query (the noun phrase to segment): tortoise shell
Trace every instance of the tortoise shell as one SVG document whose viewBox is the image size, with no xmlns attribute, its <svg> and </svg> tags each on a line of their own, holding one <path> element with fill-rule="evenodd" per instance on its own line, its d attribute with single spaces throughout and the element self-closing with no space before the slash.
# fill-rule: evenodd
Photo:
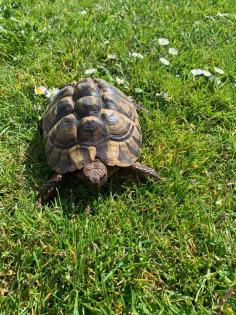
<svg viewBox="0 0 236 315">
<path fill-rule="evenodd" d="M 86 78 L 68 85 L 61 89 L 48 107 L 42 118 L 42 126 L 46 157 L 49 165 L 51 169 L 59 173 L 63 174 L 81 169 L 87 164 L 96 159 L 102 161 L 105 165 L 114 166 L 127 167 L 131 165 L 139 158 L 142 139 L 141 130 L 135 106 L 133 102 L 124 94 L 116 88 L 103 80 Z"/>
</svg>

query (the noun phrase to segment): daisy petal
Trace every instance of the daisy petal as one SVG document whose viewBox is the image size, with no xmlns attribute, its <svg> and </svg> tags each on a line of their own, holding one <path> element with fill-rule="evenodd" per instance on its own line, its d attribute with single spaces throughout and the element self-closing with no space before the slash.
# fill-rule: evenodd
<svg viewBox="0 0 236 315">
<path fill-rule="evenodd" d="M 211 77 L 212 74 L 210 74 L 212 73 L 206 70 L 202 70 L 202 75 L 204 75 L 206 77 Z"/>
<path fill-rule="evenodd" d="M 224 70 L 220 69 L 222 68 L 214 67 L 214 71 L 217 73 L 222 75 L 223 73 L 224 75 Z"/>
</svg>

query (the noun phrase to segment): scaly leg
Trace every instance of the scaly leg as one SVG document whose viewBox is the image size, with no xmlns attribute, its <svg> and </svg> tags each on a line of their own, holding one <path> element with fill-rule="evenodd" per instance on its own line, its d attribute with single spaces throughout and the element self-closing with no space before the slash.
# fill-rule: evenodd
<svg viewBox="0 0 236 315">
<path fill-rule="evenodd" d="M 156 172 L 155 170 L 149 167 L 138 162 L 135 162 L 134 164 L 129 167 L 139 175 L 143 177 L 151 177 L 155 178 L 159 180 L 160 178 L 160 177 Z"/>
<path fill-rule="evenodd" d="M 141 111 L 146 112 L 144 113 L 149 114 L 149 111 L 144 105 L 136 103 L 137 102 L 133 102 L 135 106 L 135 107 L 138 112 Z"/>
<path fill-rule="evenodd" d="M 50 178 L 42 187 L 40 190 L 36 199 L 36 207 L 40 207 L 52 197 L 56 192 L 56 190 L 61 182 L 63 178 L 64 177 L 60 174 L 55 172 Z"/>
</svg>

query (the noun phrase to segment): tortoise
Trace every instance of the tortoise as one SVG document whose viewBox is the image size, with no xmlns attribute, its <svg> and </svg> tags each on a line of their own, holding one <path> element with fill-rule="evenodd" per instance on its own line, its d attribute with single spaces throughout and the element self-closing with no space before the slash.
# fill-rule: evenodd
<svg viewBox="0 0 236 315">
<path fill-rule="evenodd" d="M 159 177 L 155 170 L 138 162 L 142 141 L 142 134 L 138 118 L 137 111 L 140 107 L 121 91 L 104 80 L 100 79 L 83 78 L 77 82 L 72 82 L 60 90 L 49 105 L 42 117 L 39 123 L 39 129 L 43 137 L 46 157 L 53 174 L 40 190 L 37 197 L 37 205 L 40 206 L 51 198 L 55 193 L 60 184 L 68 173 L 75 173 L 78 177 L 86 182 L 92 189 L 96 189 L 105 184 L 108 177 L 112 175 L 115 171 L 121 168 L 128 168 L 142 176 L 148 176 L 159 179 Z"/>
</svg>

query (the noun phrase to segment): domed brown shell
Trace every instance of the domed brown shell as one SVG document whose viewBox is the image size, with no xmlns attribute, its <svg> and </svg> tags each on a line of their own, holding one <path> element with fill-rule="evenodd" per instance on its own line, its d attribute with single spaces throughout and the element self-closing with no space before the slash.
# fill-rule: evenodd
<svg viewBox="0 0 236 315">
<path fill-rule="evenodd" d="M 61 89 L 55 98 L 49 105 L 42 118 L 42 127 L 45 146 L 45 151 L 48 163 L 52 170 L 63 174 L 69 172 L 81 169 L 96 158 L 101 160 L 105 165 L 126 167 L 131 165 L 139 158 L 142 139 L 140 126 L 135 106 L 127 96 L 104 80 L 87 78 L 70 84 Z"/>
</svg>

